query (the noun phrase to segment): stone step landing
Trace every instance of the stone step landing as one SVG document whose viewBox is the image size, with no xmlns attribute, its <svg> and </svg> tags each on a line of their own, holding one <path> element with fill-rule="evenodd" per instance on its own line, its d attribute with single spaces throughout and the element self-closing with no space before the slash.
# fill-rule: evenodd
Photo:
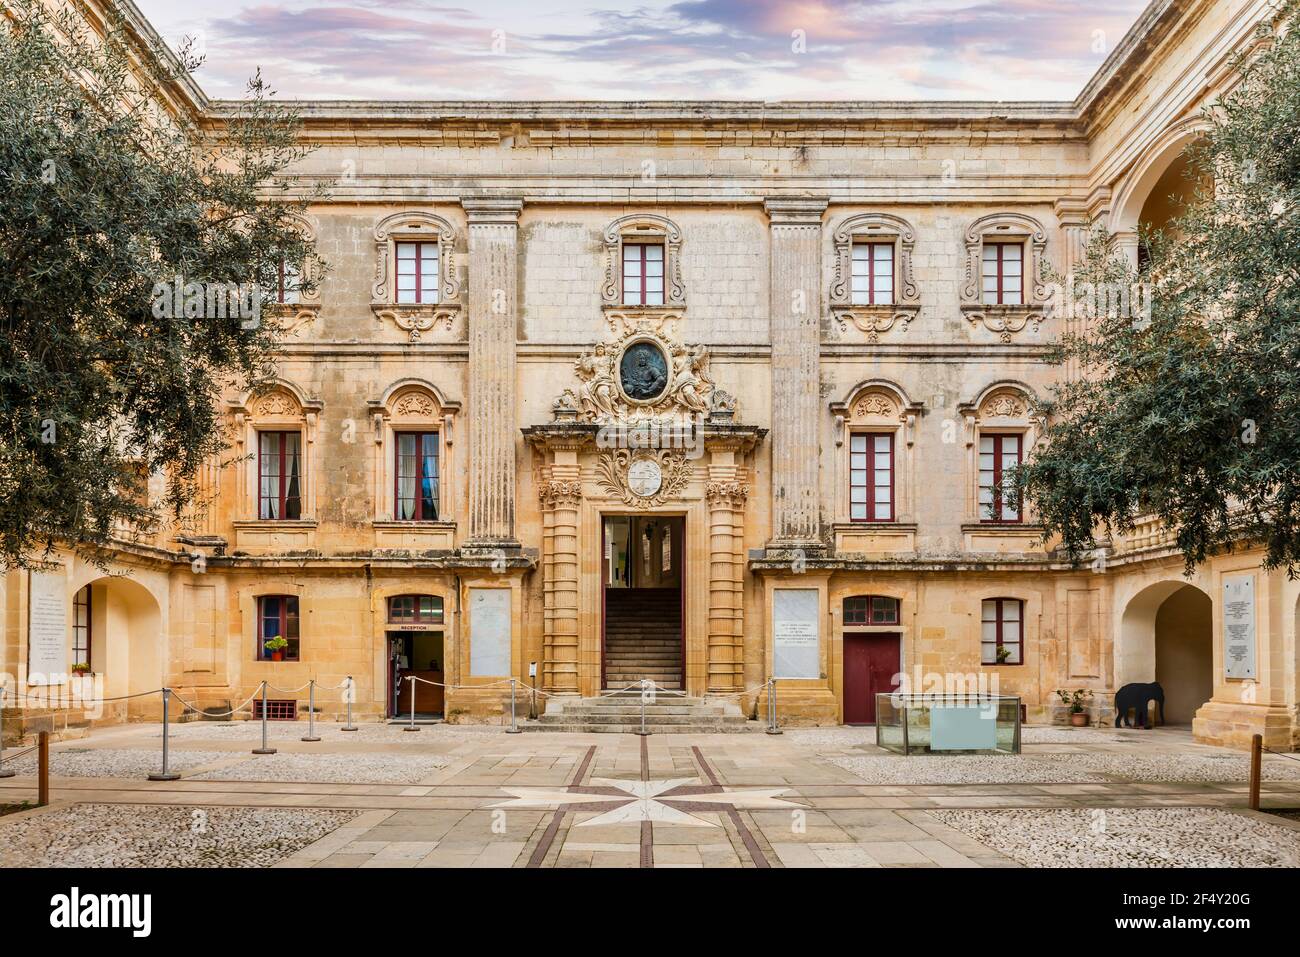
<svg viewBox="0 0 1300 957">
<path fill-rule="evenodd" d="M 641 729 L 641 706 L 638 692 L 624 692 L 593 698 L 548 698 L 546 709 L 537 721 L 521 725 L 525 730 L 621 733 L 634 733 Z M 652 733 L 713 733 L 740 732 L 761 728 L 761 723 L 748 721 L 733 699 L 716 699 L 660 694 L 645 706 L 645 728 Z"/>
</svg>

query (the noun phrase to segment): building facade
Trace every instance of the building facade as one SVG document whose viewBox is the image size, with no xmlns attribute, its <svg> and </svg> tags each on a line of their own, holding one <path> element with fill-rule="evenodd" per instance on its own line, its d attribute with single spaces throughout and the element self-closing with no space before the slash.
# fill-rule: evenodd
<svg viewBox="0 0 1300 957">
<path fill-rule="evenodd" d="M 1029 456 L 1044 426 L 1038 407 L 1067 370 L 1047 363 L 1048 347 L 1072 322 L 1051 308 L 1048 275 L 1077 263 L 1094 222 L 1136 261 L 1139 222 L 1166 222 L 1203 106 L 1232 83 L 1231 57 L 1262 42 L 1272 14 L 1263 0 L 1156 0 L 1074 103 L 306 103 L 304 137 L 316 150 L 292 171 L 303 188 L 329 187 L 303 223 L 331 268 L 310 300 L 287 289 L 270 315 L 285 331 L 275 381 L 225 400 L 231 455 L 207 469 L 205 503 L 184 523 L 148 540 L 124 532 L 112 577 L 66 554 L 62 573 L 11 572 L 2 579 L 3 670 L 20 683 L 37 670 L 32 632 L 65 626 L 67 663 L 87 662 L 109 698 L 170 686 L 190 702 L 219 709 L 245 701 L 266 680 L 281 708 L 301 707 L 315 678 L 327 716 L 342 712 L 337 686 L 352 676 L 358 717 L 406 712 L 409 675 L 448 685 L 414 705 L 456 721 L 498 720 L 509 705 L 509 677 L 555 696 L 587 696 L 646 677 L 696 696 L 728 696 L 760 714 L 775 677 L 781 720 L 795 725 L 872 721 L 874 695 L 904 673 L 917 689 L 961 680 L 1024 700 L 1031 721 L 1059 715 L 1058 689 L 1091 689 L 1095 715 L 1110 720 L 1109 695 L 1127 682 L 1161 682 L 1169 721 L 1191 725 L 1199 740 L 1242 746 L 1258 732 L 1272 748 L 1297 740 L 1299 583 L 1263 568 L 1257 549 L 1216 557 L 1189 578 L 1163 530 L 1151 522 L 1072 565 L 1044 541 L 1031 507 L 998 495 L 1000 472 Z M 100 721 L 157 715 L 157 696 L 109 703 Z M 217 123 L 232 106 L 189 92 L 184 103 Z"/>
</svg>

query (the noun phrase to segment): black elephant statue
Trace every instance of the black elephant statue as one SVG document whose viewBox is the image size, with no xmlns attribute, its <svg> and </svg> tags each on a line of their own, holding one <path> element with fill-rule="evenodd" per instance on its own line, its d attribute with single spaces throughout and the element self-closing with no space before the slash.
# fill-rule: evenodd
<svg viewBox="0 0 1300 957">
<path fill-rule="evenodd" d="M 1131 708 L 1136 711 L 1137 728 L 1146 728 L 1149 710 L 1149 703 L 1154 700 L 1157 704 L 1157 724 L 1164 724 L 1164 691 L 1158 682 L 1126 684 L 1115 693 L 1115 727 L 1120 727 L 1122 720 L 1127 727 L 1133 727 L 1129 720 L 1128 713 Z"/>
</svg>

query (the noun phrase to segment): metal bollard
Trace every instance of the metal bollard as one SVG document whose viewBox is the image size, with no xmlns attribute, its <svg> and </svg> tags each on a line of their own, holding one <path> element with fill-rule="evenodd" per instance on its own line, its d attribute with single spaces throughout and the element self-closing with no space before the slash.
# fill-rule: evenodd
<svg viewBox="0 0 1300 957">
<path fill-rule="evenodd" d="M 639 737 L 648 735 L 646 724 L 647 679 L 640 679 L 640 729 L 638 733 Z"/>
<path fill-rule="evenodd" d="M 12 770 L 5 770 L 3 767 L 3 709 L 4 697 L 7 690 L 6 686 L 0 685 L 0 778 L 9 778 L 15 776 L 16 772 Z"/>
<path fill-rule="evenodd" d="M 262 683 L 262 740 L 261 747 L 253 750 L 252 753 L 261 755 L 272 754 L 276 753 L 276 749 L 270 748 L 268 742 L 268 718 L 267 695 L 267 683 L 264 679 Z"/>
<path fill-rule="evenodd" d="M 162 767 L 160 772 L 149 774 L 147 779 L 155 781 L 168 781 L 180 779 L 180 774 L 169 771 L 169 701 L 172 689 L 164 687 L 162 691 L 163 697 L 163 723 L 162 746 Z"/>
<path fill-rule="evenodd" d="M 416 685 L 415 687 L 416 678 L 413 676 L 409 677 L 411 701 L 410 710 L 410 725 L 402 730 L 409 732 L 421 730 L 415 724 L 415 697 Z"/>
<path fill-rule="evenodd" d="M 315 733 L 314 726 L 314 717 L 315 713 L 314 700 L 315 680 L 311 679 L 309 683 L 309 722 L 308 735 L 300 739 L 304 742 L 317 742 L 321 740 Z"/>
<path fill-rule="evenodd" d="M 769 678 L 769 726 L 764 733 L 771 734 L 782 734 L 777 722 L 776 693 L 776 678 Z"/>
<path fill-rule="evenodd" d="M 346 712 L 346 724 L 339 730 L 344 731 L 356 731 L 359 729 L 353 724 L 352 708 L 353 700 L 355 696 L 355 685 L 353 677 L 350 674 L 347 678 L 347 686 L 345 694 Z"/>
<path fill-rule="evenodd" d="M 516 712 L 516 680 L 513 676 L 510 680 L 511 702 L 511 727 L 505 732 L 509 734 L 516 734 L 521 732 L 517 725 Z"/>
</svg>

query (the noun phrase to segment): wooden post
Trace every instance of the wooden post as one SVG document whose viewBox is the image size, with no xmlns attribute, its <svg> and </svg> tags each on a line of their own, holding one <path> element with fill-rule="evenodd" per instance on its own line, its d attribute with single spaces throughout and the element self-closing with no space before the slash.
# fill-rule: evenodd
<svg viewBox="0 0 1300 957">
<path fill-rule="evenodd" d="M 1249 808 L 1258 811 L 1260 807 L 1260 792 L 1262 761 L 1262 734 L 1256 734 L 1252 736 L 1249 793 Z"/>
<path fill-rule="evenodd" d="M 47 806 L 49 802 L 49 732 L 41 730 L 38 734 L 38 806 Z"/>
</svg>

